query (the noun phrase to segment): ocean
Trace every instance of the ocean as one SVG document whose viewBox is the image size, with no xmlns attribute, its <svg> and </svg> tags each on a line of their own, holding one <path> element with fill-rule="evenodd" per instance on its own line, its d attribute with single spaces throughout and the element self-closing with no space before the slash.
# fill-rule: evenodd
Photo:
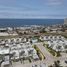
<svg viewBox="0 0 67 67">
<path fill-rule="evenodd" d="M 0 27 L 19 27 L 25 25 L 49 25 L 62 24 L 64 23 L 64 19 L 0 19 Z"/>
</svg>

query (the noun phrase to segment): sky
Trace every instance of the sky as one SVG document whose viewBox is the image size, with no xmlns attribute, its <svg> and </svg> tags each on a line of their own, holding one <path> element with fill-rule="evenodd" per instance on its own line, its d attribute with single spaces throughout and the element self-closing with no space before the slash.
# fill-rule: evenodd
<svg viewBox="0 0 67 67">
<path fill-rule="evenodd" d="M 58 18 L 62 19 L 63 18 L 67 18 L 67 0 L 0 0 L 0 18 L 50 18 L 48 19 L 53 18 Z"/>
</svg>

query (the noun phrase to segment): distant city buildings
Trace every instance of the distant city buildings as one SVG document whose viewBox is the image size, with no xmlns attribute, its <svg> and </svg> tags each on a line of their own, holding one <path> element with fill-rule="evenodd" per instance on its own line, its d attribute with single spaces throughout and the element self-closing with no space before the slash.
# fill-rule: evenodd
<svg viewBox="0 0 67 67">
<path fill-rule="evenodd" d="M 67 24 L 67 18 L 65 19 L 64 20 L 64 24 Z"/>
<path fill-rule="evenodd" d="M 52 64 L 55 60 L 56 62 L 55 58 L 52 58 L 53 56 L 54 55 L 50 56 L 50 53 L 51 52 L 45 50 L 47 49 L 45 46 L 42 45 L 44 44 L 48 46 L 48 48 L 52 50 L 52 53 L 51 54 L 54 53 L 55 50 L 55 53 L 60 52 L 61 54 L 63 53 L 65 54 L 61 56 L 65 56 L 67 51 L 67 24 L 66 26 L 67 22 L 67 18 L 66 20 L 65 18 L 64 23 L 63 25 L 59 25 L 43 26 L 44 25 L 40 26 L 36 25 L 33 26 L 31 25 L 27 27 L 28 26 L 24 27 L 19 27 L 11 28 L 13 27 L 0 28 L 0 38 L 1 36 L 0 41 L 0 62 L 1 66 L 0 67 L 10 67 L 12 65 L 15 67 L 16 67 L 14 62 L 21 63 L 21 64 L 17 64 L 21 66 L 23 61 L 23 65 L 25 63 L 33 62 L 32 63 L 28 65 L 30 65 L 33 67 L 48 67 L 49 62 L 50 64 L 49 60 L 53 61 L 50 63 Z M 63 57 L 63 59 L 60 55 L 61 60 L 59 58 L 59 60 L 65 61 L 66 59 L 66 57 Z M 40 61 L 41 59 L 44 60 L 48 60 L 47 61 L 44 61 L 46 62 L 42 64 Z M 38 63 L 39 61 L 39 64 L 35 64 L 33 63 Z M 40 50 L 45 49 L 44 51 L 42 51 Z M 47 58 L 46 56 L 48 56 L 48 59 Z M 51 57 L 52 59 L 52 60 L 50 59 Z M 58 57 L 56 57 L 57 58 L 58 60 Z M 44 58 L 45 55 L 45 59 Z M 27 66 L 29 67 L 31 66 Z M 4 37 L 6 38 L 3 38 Z M 35 62 L 36 61 L 38 62 Z"/>
</svg>

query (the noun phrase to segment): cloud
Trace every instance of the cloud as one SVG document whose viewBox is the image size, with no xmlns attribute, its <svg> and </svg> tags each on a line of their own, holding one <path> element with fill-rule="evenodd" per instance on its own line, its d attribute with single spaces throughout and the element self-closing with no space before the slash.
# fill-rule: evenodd
<svg viewBox="0 0 67 67">
<path fill-rule="evenodd" d="M 53 8 L 49 9 L 46 7 L 46 11 L 44 7 L 44 5 L 41 4 L 41 1 L 39 5 L 38 4 L 37 2 L 40 2 L 37 0 L 37 2 L 35 0 L 33 1 L 36 2 L 37 4 L 35 5 L 35 2 L 33 6 L 32 3 L 30 4 L 29 3 L 26 3 L 24 5 L 23 4 L 21 5 L 21 4 L 19 4 L 21 2 L 17 3 L 17 5 L 10 5 L 8 4 L 9 6 L 5 5 L 4 4 L 2 5 L 2 4 L 0 4 L 0 18 L 64 18 L 64 17 L 67 17 L 67 16 L 60 16 L 59 14 L 62 14 L 63 12 L 62 11 L 59 11 L 60 9 L 55 11 Z M 41 0 L 43 4 L 45 2 L 46 5 L 48 6 L 49 5 L 49 6 L 57 6 L 57 7 L 63 4 L 63 0 Z M 57 13 L 58 15 L 56 15 Z M 38 9 L 40 9 L 38 10 Z M 4 0 L 3 0 L 4 1 Z M 19 5 L 20 5 L 20 6 Z M 35 6 L 34 5 L 35 5 Z M 50 7 L 49 8 L 50 8 Z"/>
<path fill-rule="evenodd" d="M 53 6 L 58 6 L 63 4 L 63 0 L 47 0 L 46 3 L 46 5 Z"/>
<path fill-rule="evenodd" d="M 67 15 L 45 15 L 37 13 L 32 12 L 28 11 L 30 12 L 14 12 L 10 11 L 12 12 L 4 11 L 6 12 L 0 12 L 0 18 L 21 18 L 19 19 L 24 18 L 50 18 L 54 19 L 52 18 L 57 19 L 55 18 L 59 19 L 58 18 L 60 19 L 65 18 L 67 17 Z"/>
<path fill-rule="evenodd" d="M 47 14 L 37 10 L 31 10 L 33 11 L 27 10 L 21 10 L 15 9 L 11 7 L 12 8 L 9 8 L 5 7 L 8 9 L 1 9 L 0 12 L 0 18 L 53 18 L 51 19 L 56 18 L 54 19 L 59 18 L 63 18 L 67 17 L 67 16 L 63 14 L 64 15 L 59 14 L 61 15 L 56 14 L 58 15 L 54 14 Z"/>
<path fill-rule="evenodd" d="M 13 6 L 15 7 L 11 6 L 8 6 L 0 5 L 0 14 L 22 14 L 20 15 L 25 14 L 35 14 L 33 15 L 38 14 L 40 14 L 40 11 L 37 9 L 24 6 L 23 5 L 21 9 L 21 7 L 17 7 Z"/>
</svg>

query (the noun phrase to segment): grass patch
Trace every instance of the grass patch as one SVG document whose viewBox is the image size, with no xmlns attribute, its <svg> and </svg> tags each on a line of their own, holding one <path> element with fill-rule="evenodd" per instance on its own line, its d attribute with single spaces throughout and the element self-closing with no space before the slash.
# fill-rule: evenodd
<svg viewBox="0 0 67 67">
<path fill-rule="evenodd" d="M 38 42 L 45 42 L 43 41 L 38 38 Z"/>
<path fill-rule="evenodd" d="M 5 39 L 16 38 L 20 36 L 17 35 L 15 36 L 0 36 L 0 39 Z"/>
<path fill-rule="evenodd" d="M 58 52 L 49 47 L 48 48 L 48 44 L 43 44 L 43 46 L 47 48 L 47 49 L 53 56 L 57 57 L 61 56 L 60 52 Z"/>
<path fill-rule="evenodd" d="M 13 62 L 17 62 L 21 59 L 14 59 Z"/>
<path fill-rule="evenodd" d="M 33 46 L 36 51 L 37 51 L 37 55 L 39 56 L 40 60 L 44 60 L 45 58 L 45 57 L 38 47 L 35 45 Z"/>
</svg>

